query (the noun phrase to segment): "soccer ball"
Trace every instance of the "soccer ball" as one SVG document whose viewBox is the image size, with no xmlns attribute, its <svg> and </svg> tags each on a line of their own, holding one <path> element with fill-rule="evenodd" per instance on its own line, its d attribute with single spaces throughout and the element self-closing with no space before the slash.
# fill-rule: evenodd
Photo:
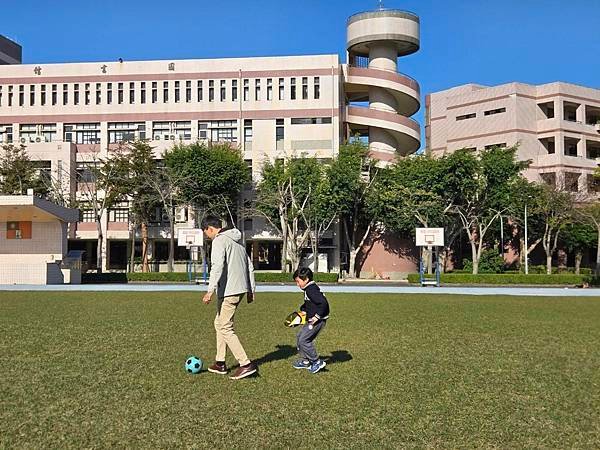
<svg viewBox="0 0 600 450">
<path fill-rule="evenodd" d="M 306 313 L 303 311 L 297 311 L 299 312 L 294 312 L 288 315 L 284 321 L 284 325 L 288 327 L 294 327 L 300 325 L 304 325 L 306 322 Z"/>
<path fill-rule="evenodd" d="M 203 363 L 201 359 L 195 356 L 190 356 L 186 359 L 185 364 L 185 368 L 187 372 L 193 374 L 197 374 L 201 371 Z"/>
</svg>

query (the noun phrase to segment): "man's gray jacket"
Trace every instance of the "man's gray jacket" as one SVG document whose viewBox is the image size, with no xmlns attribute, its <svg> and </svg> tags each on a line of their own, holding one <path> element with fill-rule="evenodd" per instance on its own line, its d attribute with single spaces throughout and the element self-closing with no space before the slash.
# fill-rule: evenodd
<svg viewBox="0 0 600 450">
<path fill-rule="evenodd" d="M 216 236 L 212 242 L 211 259 L 211 267 L 208 287 L 208 291 L 216 291 L 218 300 L 225 297 L 237 295 L 255 291 L 255 282 L 253 265 L 242 243 L 242 237 L 241 232 L 237 229 L 234 228 L 230 229 L 222 229 Z"/>
</svg>

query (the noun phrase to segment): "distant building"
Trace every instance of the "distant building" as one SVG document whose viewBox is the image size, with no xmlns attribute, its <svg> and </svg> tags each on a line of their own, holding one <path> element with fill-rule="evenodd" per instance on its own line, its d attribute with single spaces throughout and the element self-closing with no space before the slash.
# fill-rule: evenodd
<svg viewBox="0 0 600 450">
<path fill-rule="evenodd" d="M 22 60 L 22 47 L 15 42 L 1 35 L 0 36 L 0 65 L 15 64 L 21 64 Z"/>
<path fill-rule="evenodd" d="M 492 87 L 469 84 L 426 95 L 426 151 L 433 155 L 440 155 L 463 148 L 479 151 L 491 146 L 510 146 L 519 143 L 518 159 L 531 161 L 531 165 L 524 175 L 531 180 L 542 181 L 560 189 L 587 194 L 598 192 L 599 187 L 592 174 L 598 165 L 597 160 L 600 156 L 600 90 L 562 82 L 556 82 L 537 86 L 514 82 Z"/>
<path fill-rule="evenodd" d="M 93 151 L 104 157 L 121 142 L 137 139 L 149 139 L 157 157 L 176 142 L 229 142 L 241 148 L 249 170 L 257 177 L 265 160 L 305 155 L 328 161 L 337 154 L 342 141 L 357 134 L 368 140 L 372 157 L 386 165 L 398 155 L 412 154 L 420 147 L 420 125 L 411 117 L 420 107 L 420 93 L 417 81 L 397 71 L 397 58 L 419 50 L 419 18 L 411 13 L 394 10 L 380 10 L 353 15 L 347 22 L 347 63 L 343 63 L 337 54 L 270 57 L 49 64 L 27 64 L 0 67 L 0 142 L 24 143 L 32 159 L 39 161 L 40 168 L 58 177 L 62 174 L 65 183 L 78 172 L 85 178 L 85 160 Z M 104 270 L 123 270 L 130 254 L 131 232 L 128 201 L 109 210 L 101 219 L 107 240 L 103 254 Z M 259 217 L 241 217 L 239 225 L 257 269 L 276 270 L 280 269 L 282 239 Z M 95 266 L 97 232 L 93 210 L 83 207 L 81 221 L 70 230 L 70 248 L 87 251 L 89 265 Z M 329 230 L 322 237 L 319 247 L 320 270 L 338 271 L 348 259 L 339 231 Z M 396 253 L 378 243 L 368 252 L 365 270 L 384 274 L 414 270 L 414 262 L 407 269 L 400 265 Z M 169 231 L 168 216 L 158 209 L 149 229 L 151 257 L 155 260 L 167 260 Z M 176 228 L 188 228 L 195 225 L 193 215 L 183 207 L 176 211 Z M 188 259 L 188 250 L 178 247 L 176 259 Z M 71 182 L 71 192 L 77 196 L 77 186 Z M 308 262 L 310 250 L 307 246 L 304 252 Z"/>
</svg>

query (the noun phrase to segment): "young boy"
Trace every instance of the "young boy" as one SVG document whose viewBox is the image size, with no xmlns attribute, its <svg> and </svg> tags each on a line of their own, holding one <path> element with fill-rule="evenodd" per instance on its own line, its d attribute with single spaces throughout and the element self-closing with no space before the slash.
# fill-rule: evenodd
<svg viewBox="0 0 600 450">
<path fill-rule="evenodd" d="M 323 329 L 329 316 L 329 305 L 327 300 L 316 283 L 313 280 L 313 273 L 311 269 L 307 268 L 300 268 L 294 272 L 293 277 L 298 287 L 304 291 L 304 304 L 299 308 L 306 313 L 306 323 L 300 330 L 297 335 L 297 346 L 300 357 L 292 366 L 297 369 L 308 369 L 313 375 L 325 367 L 326 363 L 319 357 L 314 344 L 314 340 Z"/>
</svg>

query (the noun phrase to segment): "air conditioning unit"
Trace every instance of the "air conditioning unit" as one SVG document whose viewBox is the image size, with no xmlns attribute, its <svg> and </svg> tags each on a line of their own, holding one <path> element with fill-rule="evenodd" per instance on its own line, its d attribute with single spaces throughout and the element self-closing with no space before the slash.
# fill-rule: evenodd
<svg viewBox="0 0 600 450">
<path fill-rule="evenodd" d="M 180 223 L 188 221 L 187 220 L 187 210 L 184 206 L 180 208 L 176 208 L 175 221 L 176 222 Z"/>
<path fill-rule="evenodd" d="M 28 142 L 28 139 L 24 137 L 21 137 L 20 140 L 20 142 L 24 144 Z"/>
<path fill-rule="evenodd" d="M 153 139 L 156 140 L 160 140 L 161 136 L 159 135 L 154 135 Z"/>
<path fill-rule="evenodd" d="M 170 140 L 175 140 L 177 136 L 174 134 L 172 134 L 169 136 Z"/>
<path fill-rule="evenodd" d="M 167 212 L 163 210 L 161 213 L 161 222 L 168 222 L 170 221 L 169 216 Z"/>
<path fill-rule="evenodd" d="M 38 136 L 35 138 L 35 142 L 37 143 L 41 143 L 42 141 L 42 137 Z"/>
</svg>

